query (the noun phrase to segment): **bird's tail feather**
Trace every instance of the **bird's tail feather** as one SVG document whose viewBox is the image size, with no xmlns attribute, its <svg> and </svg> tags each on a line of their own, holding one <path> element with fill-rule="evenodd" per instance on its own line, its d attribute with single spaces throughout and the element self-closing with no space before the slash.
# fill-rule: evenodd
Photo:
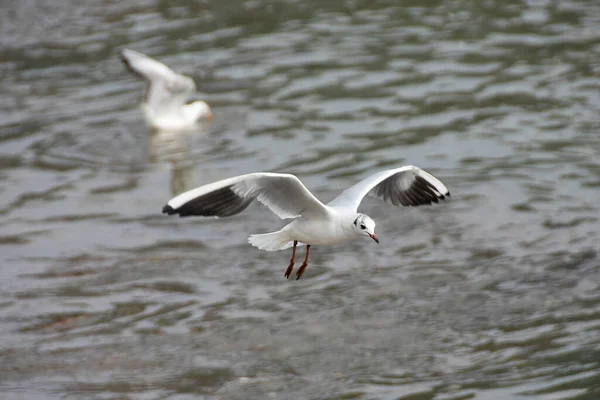
<svg viewBox="0 0 600 400">
<path fill-rule="evenodd" d="M 294 244 L 287 235 L 281 231 L 274 232 L 263 234 L 256 234 L 252 235 L 248 238 L 248 242 L 254 246 L 262 250 L 271 251 L 282 250 L 290 247 Z"/>
</svg>

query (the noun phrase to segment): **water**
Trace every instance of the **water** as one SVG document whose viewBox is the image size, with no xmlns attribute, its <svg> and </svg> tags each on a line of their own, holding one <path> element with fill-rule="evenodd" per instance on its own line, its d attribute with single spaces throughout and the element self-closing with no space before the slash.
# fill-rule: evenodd
<svg viewBox="0 0 600 400">
<path fill-rule="evenodd" d="M 600 207 L 597 200 L 600 186 L 600 6 L 594 1 L 378 1 L 259 1 L 79 2 L 11 0 L 0 4 L 0 215 L 0 387 L 3 399 L 338 399 L 531 400 L 600 398 Z M 311 250 L 311 264 L 299 282 L 283 279 L 289 252 L 261 252 L 246 243 L 247 234 L 276 230 L 284 224 L 267 210 L 256 205 L 237 217 L 219 220 L 169 218 L 159 212 L 171 195 L 207 182 L 251 171 L 282 171 L 295 173 L 324 201 L 375 170 L 409 163 L 426 168 L 445 182 L 454 196 L 450 202 L 430 208 L 399 209 L 368 199 L 361 208 L 378 222 L 379 246 L 367 240 Z M 144 52 L 193 77 L 215 113 L 210 133 L 151 135 L 137 106 L 144 86 L 122 66 L 116 51 L 124 46 Z"/>
</svg>

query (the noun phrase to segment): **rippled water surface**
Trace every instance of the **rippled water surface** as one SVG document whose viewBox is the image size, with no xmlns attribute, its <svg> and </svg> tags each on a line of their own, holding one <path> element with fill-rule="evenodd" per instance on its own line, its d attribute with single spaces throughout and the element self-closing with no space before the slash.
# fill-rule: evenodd
<svg viewBox="0 0 600 400">
<path fill-rule="evenodd" d="M 0 3 L 0 385 L 1 399 L 324 399 L 499 400 L 600 399 L 600 5 L 596 0 L 376 1 L 138 1 L 10 0 Z M 295 172 L 323 201 L 376 170 L 409 163 L 426 168 L 448 184 L 453 200 L 435 207 L 395 208 L 370 199 L 360 208 L 378 221 L 379 246 L 367 240 L 311 251 L 312 263 L 299 282 L 283 278 L 289 252 L 262 252 L 246 244 L 247 234 L 275 230 L 284 224 L 262 206 L 230 219 L 170 218 L 159 212 L 172 195 L 207 182 L 255 170 Z M 120 62 L 117 51 L 124 46 L 146 53 L 193 77 L 216 116 L 207 131 L 181 135 L 149 132 L 138 106 L 144 87 Z"/>
</svg>

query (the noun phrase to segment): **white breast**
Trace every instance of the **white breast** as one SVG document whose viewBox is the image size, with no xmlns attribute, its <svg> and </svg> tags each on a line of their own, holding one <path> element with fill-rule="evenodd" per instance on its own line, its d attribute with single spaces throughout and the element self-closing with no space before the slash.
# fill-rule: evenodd
<svg viewBox="0 0 600 400">
<path fill-rule="evenodd" d="M 327 218 L 312 218 L 302 217 L 292 222 L 284 228 L 288 232 L 290 237 L 300 242 L 311 245 L 335 245 L 352 239 L 356 237 L 350 224 L 348 224 L 348 219 L 336 212 L 332 212 Z"/>
</svg>

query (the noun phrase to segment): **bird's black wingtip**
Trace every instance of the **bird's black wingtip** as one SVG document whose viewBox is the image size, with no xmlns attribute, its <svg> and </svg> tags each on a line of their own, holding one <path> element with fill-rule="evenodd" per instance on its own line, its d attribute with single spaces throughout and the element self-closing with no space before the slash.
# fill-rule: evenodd
<svg viewBox="0 0 600 400">
<path fill-rule="evenodd" d="M 125 65 L 126 69 L 133 74 L 143 79 L 145 79 L 146 78 L 137 71 L 135 69 L 132 65 L 130 60 L 125 53 L 127 49 L 122 49 L 118 51 L 118 53 L 119 57 L 124 65 Z"/>
<path fill-rule="evenodd" d="M 118 50 L 117 51 L 118 55 L 121 60 L 126 64 L 128 64 L 128 60 L 125 54 L 125 49 L 120 49 Z"/>
<path fill-rule="evenodd" d="M 450 197 L 450 193 L 449 191 L 444 194 L 441 194 L 438 198 L 442 200 L 446 200 Z"/>
<path fill-rule="evenodd" d="M 164 206 L 162 210 L 162 213 L 165 213 L 169 215 L 172 215 L 176 213 L 175 209 L 171 206 L 167 204 L 167 205 Z"/>
</svg>

